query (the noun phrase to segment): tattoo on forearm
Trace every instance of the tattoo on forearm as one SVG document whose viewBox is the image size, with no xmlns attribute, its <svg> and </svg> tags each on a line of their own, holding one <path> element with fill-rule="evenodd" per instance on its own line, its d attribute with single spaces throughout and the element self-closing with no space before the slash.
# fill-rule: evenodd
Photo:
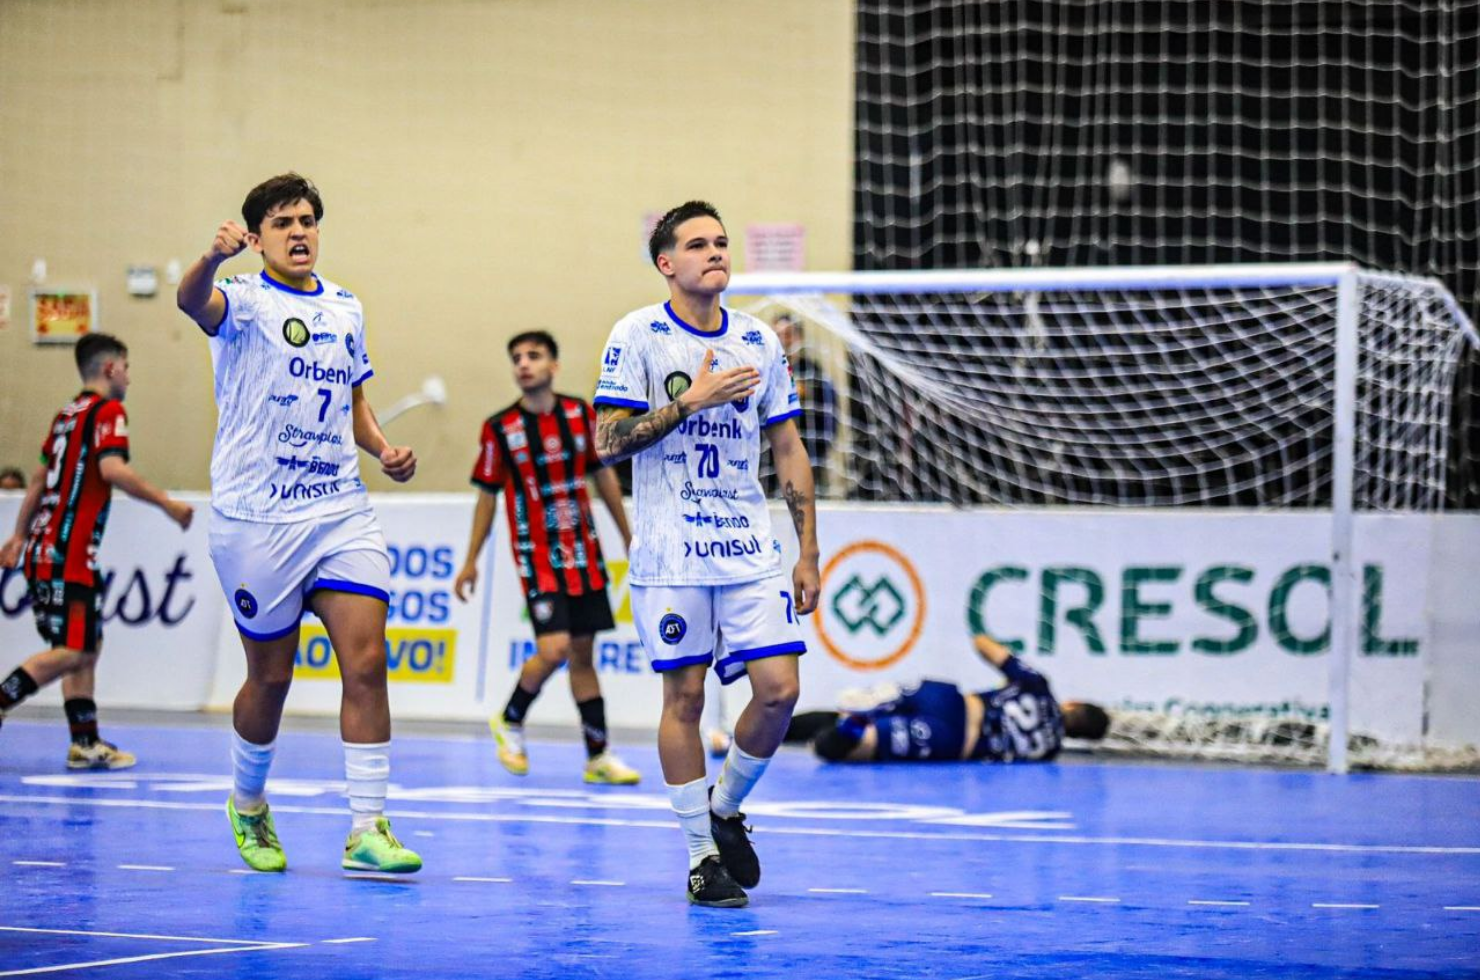
<svg viewBox="0 0 1480 980">
<path fill-rule="evenodd" d="M 659 441 L 676 428 L 691 412 L 682 402 L 674 401 L 658 410 L 634 416 L 618 417 L 598 411 L 596 446 L 598 454 L 606 463 L 613 463 L 632 456 Z"/>
<path fill-rule="evenodd" d="M 786 481 L 783 491 L 783 496 L 793 521 L 799 544 L 805 541 L 804 534 L 807 518 L 806 507 L 813 501 L 810 496 L 797 489 L 791 481 Z"/>
</svg>

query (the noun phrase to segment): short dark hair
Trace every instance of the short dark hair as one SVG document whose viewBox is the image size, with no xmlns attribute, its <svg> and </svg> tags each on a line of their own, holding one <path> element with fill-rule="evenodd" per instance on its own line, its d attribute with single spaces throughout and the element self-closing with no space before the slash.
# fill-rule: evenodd
<svg viewBox="0 0 1480 980">
<path fill-rule="evenodd" d="M 1078 702 L 1066 706 L 1063 711 L 1065 735 L 1071 738 L 1090 740 L 1101 740 L 1106 734 L 1110 725 L 1110 716 L 1103 708 L 1092 703 Z"/>
<path fill-rule="evenodd" d="M 676 245 L 675 231 L 678 226 L 693 218 L 704 216 L 712 217 L 723 225 L 723 220 L 715 207 L 707 202 L 700 200 L 691 200 L 667 211 L 657 223 L 650 236 L 649 247 L 650 258 L 654 264 L 661 253 L 671 249 Z"/>
<path fill-rule="evenodd" d="M 74 355 L 79 373 L 84 379 L 94 376 L 100 369 L 104 360 L 115 357 L 127 357 L 128 349 L 122 342 L 112 335 L 100 333 L 91 333 L 82 337 L 76 344 Z"/>
<path fill-rule="evenodd" d="M 509 340 L 507 350 L 511 356 L 516 346 L 523 343 L 534 343 L 544 346 L 548 350 L 552 360 L 559 360 L 559 349 L 556 340 L 547 330 L 533 330 L 518 334 Z"/>
<path fill-rule="evenodd" d="M 262 222 L 268 213 L 277 208 L 302 200 L 307 201 L 312 207 L 316 223 L 323 217 L 323 207 L 321 197 L 316 187 L 306 178 L 296 173 L 290 172 L 267 179 L 249 191 L 242 205 L 242 215 L 248 231 L 259 234 Z"/>
</svg>

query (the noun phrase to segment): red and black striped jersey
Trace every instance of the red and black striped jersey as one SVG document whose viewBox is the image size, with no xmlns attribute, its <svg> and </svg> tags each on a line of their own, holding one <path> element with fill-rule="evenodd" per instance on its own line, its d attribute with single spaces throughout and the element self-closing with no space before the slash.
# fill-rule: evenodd
<svg viewBox="0 0 1480 980">
<path fill-rule="evenodd" d="M 27 578 L 95 585 L 97 550 L 104 532 L 111 498 L 111 485 L 101 477 L 100 460 L 109 455 L 119 455 L 128 460 L 129 447 L 126 414 L 121 402 L 85 390 L 56 416 L 42 445 L 41 461 L 47 468 L 45 487 L 30 526 L 23 567 Z"/>
<path fill-rule="evenodd" d="M 595 418 L 592 408 L 580 398 L 557 394 L 554 409 L 539 415 L 524 409 L 518 402 L 488 418 L 482 428 L 479 454 L 473 470 L 472 483 L 492 493 L 504 489 L 515 562 L 527 594 L 556 591 L 576 596 L 605 587 L 606 573 L 594 527 L 585 477 L 601 465 L 594 446 Z"/>
</svg>

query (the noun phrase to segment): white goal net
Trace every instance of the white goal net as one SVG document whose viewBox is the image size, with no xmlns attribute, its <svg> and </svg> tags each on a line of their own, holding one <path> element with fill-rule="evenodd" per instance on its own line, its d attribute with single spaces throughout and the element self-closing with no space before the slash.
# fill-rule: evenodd
<svg viewBox="0 0 1480 980">
<path fill-rule="evenodd" d="M 1361 573 L 1352 560 L 1354 513 L 1431 513 L 1444 508 L 1447 446 L 1456 373 L 1477 334 L 1448 291 L 1432 279 L 1367 272 L 1337 264 L 916 273 L 763 274 L 735 277 L 729 300 L 771 321 L 788 318 L 794 365 L 804 365 L 802 428 L 828 496 L 862 500 L 942 502 L 960 506 L 1223 509 L 1320 512 L 1332 519 L 1330 727 L 1346 734 L 1348 662 L 1359 642 Z M 1319 740 L 1333 768 L 1346 768 L 1345 739 Z"/>
</svg>

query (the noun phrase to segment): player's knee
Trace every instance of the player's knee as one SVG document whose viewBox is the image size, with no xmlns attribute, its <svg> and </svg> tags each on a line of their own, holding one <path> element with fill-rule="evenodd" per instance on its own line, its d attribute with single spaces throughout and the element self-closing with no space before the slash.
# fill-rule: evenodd
<svg viewBox="0 0 1480 980">
<path fill-rule="evenodd" d="M 790 712 L 794 707 L 799 697 L 799 680 L 793 677 L 767 679 L 764 683 L 755 686 L 754 697 L 760 701 L 762 707 L 768 712 Z"/>
<path fill-rule="evenodd" d="M 557 669 L 572 659 L 570 646 L 566 644 L 555 645 L 541 646 L 535 654 L 552 669 Z"/>
<path fill-rule="evenodd" d="M 92 651 L 68 649 L 63 668 L 63 673 L 71 673 L 88 669 L 96 666 L 99 658 L 99 651 Z"/>
<path fill-rule="evenodd" d="M 696 687 L 687 686 L 665 690 L 663 711 L 673 718 L 685 724 L 697 725 L 702 717 L 704 701 L 704 692 L 702 682 Z"/>
<path fill-rule="evenodd" d="M 384 687 L 387 682 L 387 665 L 384 655 L 377 656 L 367 651 L 365 655 L 342 658 L 339 665 L 343 684 L 348 687 Z"/>
</svg>

